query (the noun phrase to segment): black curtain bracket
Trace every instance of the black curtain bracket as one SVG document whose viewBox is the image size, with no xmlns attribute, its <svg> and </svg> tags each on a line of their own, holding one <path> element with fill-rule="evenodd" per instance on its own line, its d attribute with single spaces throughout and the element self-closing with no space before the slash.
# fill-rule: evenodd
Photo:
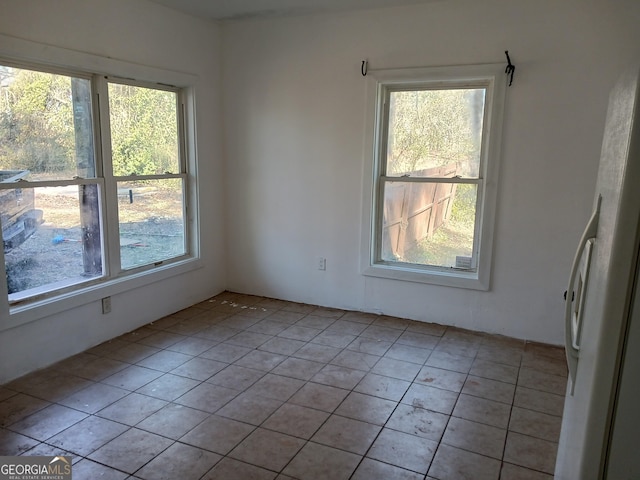
<svg viewBox="0 0 640 480">
<path fill-rule="evenodd" d="M 515 73 L 515 67 L 511 62 L 510 56 L 508 51 L 505 51 L 505 53 L 507 60 L 508 65 L 507 66 L 505 70 L 505 73 L 510 76 L 509 82 L 509 86 L 511 86 L 513 81 L 514 71 Z"/>
<path fill-rule="evenodd" d="M 367 75 L 368 65 L 368 61 L 363 59 L 361 67 L 361 72 L 362 76 L 366 76 Z"/>
</svg>

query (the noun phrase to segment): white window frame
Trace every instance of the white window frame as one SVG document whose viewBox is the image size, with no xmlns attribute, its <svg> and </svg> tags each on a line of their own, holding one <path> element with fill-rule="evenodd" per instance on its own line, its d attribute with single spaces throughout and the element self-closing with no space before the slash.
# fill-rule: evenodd
<svg viewBox="0 0 640 480">
<path fill-rule="evenodd" d="M 191 74 L 137 64 L 24 40 L 0 34 L 0 62 L 17 67 L 94 79 L 92 87 L 94 109 L 98 108 L 96 95 L 111 81 L 178 92 L 179 101 L 177 110 L 180 129 L 179 141 L 181 168 L 180 172 L 160 176 L 170 178 L 181 178 L 184 182 L 183 209 L 184 213 L 186 254 L 166 261 L 125 270 L 112 267 L 119 258 L 111 252 L 105 252 L 102 277 L 69 287 L 51 291 L 12 305 L 8 301 L 6 276 L 4 270 L 4 253 L 0 248 L 0 331 L 8 329 L 99 300 L 104 297 L 114 295 L 182 274 L 202 267 L 200 256 L 197 160 L 196 151 L 195 94 L 198 77 Z M 105 190 L 119 178 L 107 179 L 98 159 L 96 179 L 46 182 L 48 186 L 76 183 L 98 183 L 101 193 L 101 202 L 107 202 Z M 97 158 L 105 153 L 104 147 L 109 139 L 100 137 L 105 135 L 103 112 L 96 110 L 93 115 L 95 144 L 94 148 Z M 112 217 L 102 222 L 103 236 L 115 234 L 113 230 L 114 221 Z M 114 216 L 117 227 L 117 214 L 111 206 L 107 215 Z M 33 186 L 25 182 L 24 187 L 44 186 L 39 182 L 33 182 Z M 136 180 L 145 180 L 144 176 L 137 176 Z"/>
<path fill-rule="evenodd" d="M 361 255 L 361 274 L 368 276 L 480 290 L 489 290 L 493 247 L 493 241 L 502 131 L 502 122 L 505 99 L 506 81 L 504 65 L 486 64 L 482 65 L 419 68 L 369 71 L 366 78 L 367 90 L 363 199 L 363 213 Z M 386 261 L 381 260 L 381 247 L 383 187 L 384 181 L 393 179 L 384 175 L 386 148 L 385 134 L 388 120 L 385 113 L 385 97 L 390 90 L 418 88 L 470 88 L 481 87 L 486 89 L 479 179 L 468 182 L 477 184 L 476 230 L 474 242 L 474 257 L 477 261 L 474 269 L 468 270 Z M 398 176 L 399 181 L 407 180 Z"/>
</svg>

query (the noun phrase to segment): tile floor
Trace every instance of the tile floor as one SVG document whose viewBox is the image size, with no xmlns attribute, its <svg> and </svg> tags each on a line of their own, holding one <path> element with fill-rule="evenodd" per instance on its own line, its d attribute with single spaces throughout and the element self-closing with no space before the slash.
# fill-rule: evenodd
<svg viewBox="0 0 640 480">
<path fill-rule="evenodd" d="M 227 292 L 56 364 L 0 387 L 0 455 L 72 455 L 74 479 L 242 479 L 342 479 L 535 480 L 552 479 L 567 375 L 562 349 L 437 325 L 354 312 L 341 311 Z"/>
</svg>

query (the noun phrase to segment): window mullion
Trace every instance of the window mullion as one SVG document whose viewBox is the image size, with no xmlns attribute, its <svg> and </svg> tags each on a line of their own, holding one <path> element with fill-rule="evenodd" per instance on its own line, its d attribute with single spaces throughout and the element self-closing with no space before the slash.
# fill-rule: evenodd
<svg viewBox="0 0 640 480">
<path fill-rule="evenodd" d="M 0 300 L 0 318 L 5 319 L 9 319 L 9 311 L 8 290 L 6 270 L 6 266 L 4 253 L 4 249 L 0 249 L 0 292 L 2 292 L 2 297 Z M 0 329 L 3 327 L 2 322 L 0 322 Z"/>
<path fill-rule="evenodd" d="M 114 177 L 111 161 L 112 157 L 109 110 L 108 85 L 105 77 L 95 77 L 96 92 L 97 116 L 97 128 L 100 142 L 99 169 L 104 178 L 103 207 L 103 212 L 105 263 L 105 274 L 109 277 L 116 276 L 120 271 L 119 225 L 118 221 L 117 194 L 117 183 Z"/>
</svg>

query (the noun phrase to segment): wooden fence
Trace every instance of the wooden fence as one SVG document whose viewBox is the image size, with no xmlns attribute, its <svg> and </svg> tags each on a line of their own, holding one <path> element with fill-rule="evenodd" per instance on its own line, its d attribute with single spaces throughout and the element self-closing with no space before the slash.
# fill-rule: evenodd
<svg viewBox="0 0 640 480">
<path fill-rule="evenodd" d="M 426 183 L 404 182 L 399 178 L 397 182 L 386 184 L 383 210 L 382 255 L 382 260 L 402 259 L 406 251 L 418 243 L 422 239 L 430 237 L 450 216 L 456 189 L 456 183 L 444 183 L 430 182 Z M 413 177 L 454 177 L 456 173 L 456 164 L 452 163 L 441 167 L 435 167 L 417 172 Z"/>
</svg>

